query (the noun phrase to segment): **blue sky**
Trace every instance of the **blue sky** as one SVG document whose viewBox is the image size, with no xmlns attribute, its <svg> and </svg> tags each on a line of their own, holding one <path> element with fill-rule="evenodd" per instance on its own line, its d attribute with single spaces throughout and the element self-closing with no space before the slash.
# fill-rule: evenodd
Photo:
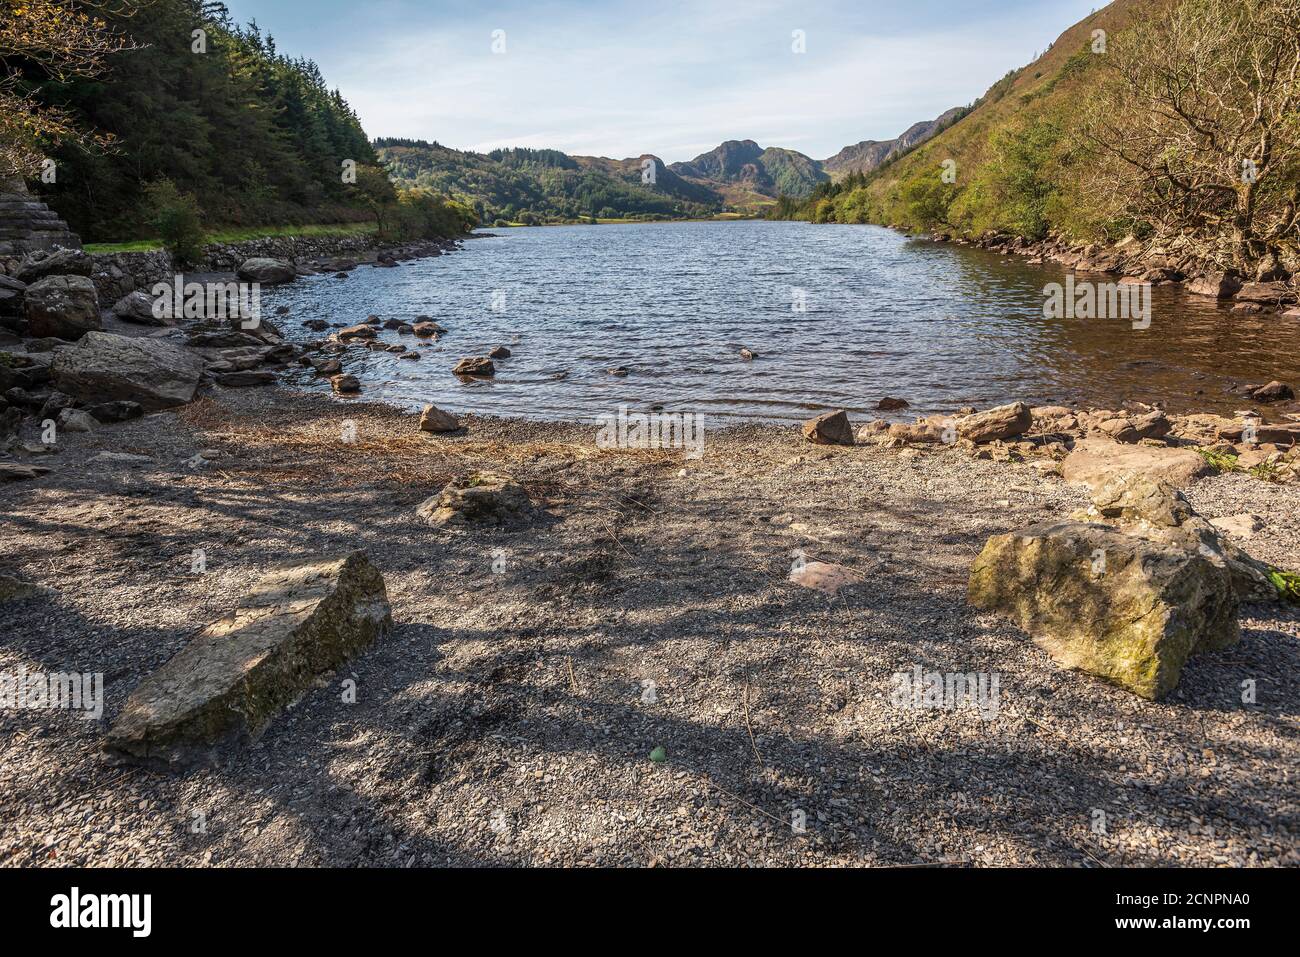
<svg viewBox="0 0 1300 957">
<path fill-rule="evenodd" d="M 727 139 L 754 139 L 764 146 L 789 146 L 820 160 L 859 140 L 892 138 L 909 125 L 976 98 L 1009 69 L 1024 65 L 1101 0 L 861 0 L 857 2 L 764 0 L 679 2 L 652 0 L 494 2 L 490 0 L 226 0 L 239 21 L 255 18 L 285 53 L 312 57 L 357 110 L 368 133 L 432 139 L 457 148 L 483 150 L 504 146 L 552 147 L 574 154 L 622 158 L 652 152 L 669 162 L 687 160 Z M 806 53 L 792 52 L 795 30 L 804 31 Z M 493 53 L 493 31 L 504 31 L 504 53 Z"/>
</svg>

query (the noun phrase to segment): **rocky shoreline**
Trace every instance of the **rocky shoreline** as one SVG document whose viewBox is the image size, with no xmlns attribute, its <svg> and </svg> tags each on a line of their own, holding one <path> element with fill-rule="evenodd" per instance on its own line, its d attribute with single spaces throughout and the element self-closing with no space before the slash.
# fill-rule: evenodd
<svg viewBox="0 0 1300 957">
<path fill-rule="evenodd" d="M 1181 285 L 1191 294 L 1233 303 L 1233 312 L 1245 314 L 1279 313 L 1290 319 L 1300 318 L 1300 274 L 1294 266 L 1272 261 L 1259 263 L 1249 275 L 1226 270 L 1205 262 L 1185 251 L 1144 244 L 1132 236 L 1112 245 L 1072 243 L 1059 236 L 1049 236 L 1041 241 L 993 231 L 973 238 L 938 231 L 929 237 L 936 242 L 973 246 L 1006 255 L 1025 257 L 1030 264 L 1052 262 L 1081 273 L 1121 277 L 1120 282 L 1145 283 L 1156 285 Z"/>
<path fill-rule="evenodd" d="M 0 861 L 7 864 L 630 864 L 1295 865 L 1293 768 L 1300 616 L 1272 576 L 1300 567 L 1300 408 L 1288 383 L 1252 385 L 1239 417 L 1016 404 L 901 422 L 828 412 L 796 428 L 752 424 L 710 433 L 698 460 L 679 447 L 602 446 L 593 425 L 485 418 L 430 406 L 419 417 L 365 401 L 345 364 L 351 351 L 382 348 L 412 355 L 448 331 L 431 318 L 326 324 L 309 344 L 286 342 L 274 321 L 186 320 L 154 324 L 148 304 L 128 300 L 104 312 L 76 254 L 31 259 L 19 317 L 0 346 L 0 494 L 7 551 L 0 592 L 10 635 L 0 646 L 0 672 L 96 672 L 105 679 L 102 715 L 4 709 Z M 911 673 L 983 677 L 1001 691 L 980 705 L 897 694 L 897 681 Z M 293 281 L 298 265 L 256 256 L 237 267 L 249 281 Z M 347 400 L 294 392 L 282 379 L 291 367 L 309 366 Z M 357 263 L 323 259 L 311 267 L 345 277 Z M 881 413 L 903 413 L 906 400 L 885 398 Z"/>
</svg>

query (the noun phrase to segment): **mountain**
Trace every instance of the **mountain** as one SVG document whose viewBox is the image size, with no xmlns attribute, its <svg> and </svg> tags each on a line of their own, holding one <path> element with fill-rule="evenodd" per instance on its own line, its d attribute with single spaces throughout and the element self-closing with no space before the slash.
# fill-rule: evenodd
<svg viewBox="0 0 1300 957">
<path fill-rule="evenodd" d="M 848 175 L 873 170 L 950 125 L 966 111 L 962 107 L 913 126 L 893 141 L 865 141 L 842 150 L 824 163 L 792 149 L 761 146 L 753 140 L 729 140 L 687 162 L 667 164 L 651 153 L 620 160 L 604 157 L 572 156 L 556 150 L 517 148 L 480 153 L 458 150 L 421 140 L 381 138 L 374 141 L 375 150 L 399 187 L 426 187 L 473 205 L 483 222 L 577 221 L 592 218 L 676 218 L 710 216 L 725 211 L 762 212 L 784 197 L 803 200 Z M 654 164 L 653 182 L 646 181 L 647 164 Z"/>
<path fill-rule="evenodd" d="M 461 151 L 421 140 L 381 138 L 372 143 L 380 159 L 399 186 L 426 187 L 461 200 L 474 207 L 483 223 L 506 222 L 581 221 L 592 217 L 654 219 L 710 216 L 722 210 L 723 196 L 707 186 L 684 179 L 652 154 L 619 160 L 600 157 L 571 156 L 556 150 L 515 148 L 484 153 Z M 653 182 L 646 181 L 653 166 Z"/>
<path fill-rule="evenodd" d="M 959 107 L 948 110 L 934 120 L 918 122 L 894 139 L 883 141 L 868 140 L 846 147 L 833 156 L 822 162 L 821 166 L 834 179 L 853 173 L 870 173 L 888 160 L 915 147 L 950 126 L 968 112 L 966 108 Z"/>
<path fill-rule="evenodd" d="M 669 169 L 690 181 L 720 191 L 729 206 L 740 207 L 766 204 L 779 195 L 802 197 L 809 196 L 818 183 L 829 179 L 818 162 L 797 151 L 780 148 L 762 148 L 754 140 L 741 141 L 728 141 L 686 163 L 673 163 Z"/>
</svg>

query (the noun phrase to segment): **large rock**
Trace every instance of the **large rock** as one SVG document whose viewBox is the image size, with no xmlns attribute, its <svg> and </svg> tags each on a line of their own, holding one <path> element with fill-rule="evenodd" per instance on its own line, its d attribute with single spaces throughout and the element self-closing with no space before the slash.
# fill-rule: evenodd
<svg viewBox="0 0 1300 957">
<path fill-rule="evenodd" d="M 522 523 L 533 516 L 536 510 L 524 489 L 509 476 L 486 472 L 457 478 L 444 487 L 440 493 L 425 500 L 417 509 L 417 515 L 430 525 L 439 526 L 450 524 L 495 525 L 510 525 Z"/>
<path fill-rule="evenodd" d="M 1229 274 L 1222 272 L 1216 272 L 1191 281 L 1186 286 L 1187 291 L 1192 294 L 1220 299 L 1229 299 L 1242 287 L 1240 280 Z"/>
<path fill-rule="evenodd" d="M 1233 645 L 1239 639 L 1238 602 L 1226 570 L 1194 550 L 1129 534 L 1108 525 L 1072 522 L 1034 526 L 991 538 L 971 569 L 967 597 L 975 607 L 1008 614 L 1061 665 L 1101 677 L 1148 699 L 1158 699 L 1176 686 L 1188 656 Z"/>
<path fill-rule="evenodd" d="M 244 261 L 237 271 L 238 278 L 247 282 L 254 282 L 266 285 L 282 284 L 294 281 L 299 275 L 293 265 L 279 260 L 262 257 L 255 257 Z"/>
<path fill-rule="evenodd" d="M 117 301 L 111 309 L 114 316 L 126 322 L 152 326 L 166 326 L 175 324 L 166 319 L 157 317 L 154 313 L 154 298 L 142 290 L 137 290 L 128 294 Z"/>
<path fill-rule="evenodd" d="M 495 375 L 495 368 L 492 360 L 482 357 L 469 357 L 459 361 L 452 371 L 459 376 L 488 377 Z"/>
<path fill-rule="evenodd" d="M 854 433 L 846 412 L 842 410 L 832 411 L 803 422 L 802 433 L 807 440 L 816 444 L 855 445 Z"/>
<path fill-rule="evenodd" d="M 1025 403 L 1017 402 L 1012 404 L 1000 406 L 955 419 L 954 426 L 959 437 L 977 443 L 1010 439 L 1021 435 L 1028 431 L 1032 424 L 1033 417 L 1030 409 Z"/>
<path fill-rule="evenodd" d="M 425 406 L 422 412 L 419 424 L 420 430 L 429 432 L 440 433 L 457 431 L 462 427 L 456 416 L 443 410 L 438 409 L 435 405 L 430 404 Z"/>
<path fill-rule="evenodd" d="M 48 252 L 36 252 L 20 263 L 14 277 L 25 283 L 32 284 L 47 277 L 58 275 L 75 275 L 89 278 L 92 274 L 94 266 L 92 257 L 79 249 L 67 248 Z"/>
<path fill-rule="evenodd" d="M 1283 282 L 1256 282 L 1244 284 L 1235 295 L 1236 300 L 1264 305 L 1279 305 L 1296 300 L 1296 292 Z"/>
<path fill-rule="evenodd" d="M 1197 452 L 1187 449 L 1122 444 L 1108 439 L 1097 438 L 1080 441 L 1061 464 L 1061 475 L 1068 483 L 1083 483 L 1097 489 L 1113 476 L 1125 473 L 1135 473 L 1166 480 L 1179 489 L 1188 487 L 1197 479 L 1213 472 L 1213 467 Z"/>
<path fill-rule="evenodd" d="M 211 624 L 131 693 L 107 740 L 108 749 L 125 757 L 180 764 L 209 755 L 217 745 L 254 740 L 279 711 L 300 697 L 319 676 L 337 668 L 374 641 L 392 625 L 391 613 L 383 577 L 362 551 L 343 557 L 304 562 L 274 571 L 262 578 L 233 613 Z"/>
<path fill-rule="evenodd" d="M 77 340 L 89 331 L 101 329 L 98 297 L 93 281 L 82 276 L 49 276 L 29 286 L 24 295 L 25 310 L 31 337 L 55 337 L 68 340 Z"/>
<path fill-rule="evenodd" d="M 204 367 L 203 360 L 188 349 L 153 338 L 130 338 L 102 332 L 89 332 L 75 345 L 61 348 L 56 352 L 52 365 L 52 378 L 58 390 L 88 402 L 99 403 L 120 400 L 136 402 L 145 410 L 154 410 L 188 403 L 194 398 Z"/>
<path fill-rule="evenodd" d="M 1217 526 L 1197 513 L 1186 498 L 1169 482 L 1144 475 L 1126 473 L 1112 477 L 1092 494 L 1092 506 L 1087 517 L 1115 523 L 1125 532 L 1174 545 L 1198 553 L 1228 573 L 1235 593 L 1241 600 L 1277 600 L 1278 594 L 1269 577 L 1270 566 L 1253 558 L 1237 545 L 1224 537 Z"/>
</svg>

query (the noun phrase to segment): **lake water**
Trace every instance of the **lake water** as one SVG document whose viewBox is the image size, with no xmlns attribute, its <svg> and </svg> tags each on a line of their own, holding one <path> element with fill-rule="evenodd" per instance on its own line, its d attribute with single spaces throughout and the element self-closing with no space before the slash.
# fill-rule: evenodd
<svg viewBox="0 0 1300 957">
<path fill-rule="evenodd" d="M 1244 406 L 1229 390 L 1242 382 L 1300 381 L 1300 323 L 1276 316 L 1232 317 L 1227 307 L 1167 287 L 1154 289 L 1150 328 L 1136 331 L 1126 319 L 1044 319 L 1044 285 L 1064 281 L 1065 270 L 981 250 L 917 240 L 880 227 L 744 221 L 503 229 L 465 243 L 461 252 L 387 269 L 360 267 L 345 280 L 322 275 L 263 292 L 263 309 L 287 305 L 292 312 L 275 320 L 295 342 L 320 337 L 300 325 L 307 318 L 354 324 L 371 314 L 409 320 L 426 313 L 450 331 L 434 344 L 386 330 L 382 338 L 421 350 L 420 363 L 354 347 L 344 357 L 345 369 L 361 378 L 364 397 L 414 408 L 428 402 L 455 411 L 580 420 L 619 409 L 698 412 L 711 419 L 801 419 L 821 410 L 844 408 L 863 417 L 885 396 L 904 397 L 912 407 L 894 418 L 1023 400 L 1036 405 L 1071 401 L 1117 408 L 1124 400 L 1164 401 L 1170 409 L 1234 410 Z M 450 372 L 460 357 L 482 355 L 498 344 L 513 350 L 492 380 L 464 383 Z M 739 356 L 742 346 L 758 354 L 751 362 Z M 630 370 L 624 378 L 608 374 L 615 366 Z"/>
</svg>

